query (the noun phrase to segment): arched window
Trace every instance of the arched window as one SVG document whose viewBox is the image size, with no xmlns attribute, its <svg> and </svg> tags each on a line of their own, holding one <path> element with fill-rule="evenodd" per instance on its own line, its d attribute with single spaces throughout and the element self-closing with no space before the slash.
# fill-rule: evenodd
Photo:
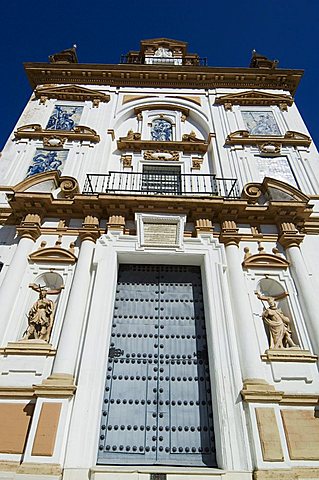
<svg viewBox="0 0 319 480">
<path fill-rule="evenodd" d="M 156 119 L 152 122 L 151 135 L 152 140 L 159 141 L 171 141 L 172 139 L 172 124 L 168 121 L 161 118 L 157 119 Z"/>
</svg>

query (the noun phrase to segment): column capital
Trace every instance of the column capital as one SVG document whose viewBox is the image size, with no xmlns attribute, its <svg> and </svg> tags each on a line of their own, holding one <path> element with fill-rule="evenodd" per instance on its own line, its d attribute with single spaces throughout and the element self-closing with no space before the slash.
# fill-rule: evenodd
<svg viewBox="0 0 319 480">
<path fill-rule="evenodd" d="M 23 238 L 28 238 L 34 241 L 38 240 L 37 239 L 41 234 L 41 218 L 39 214 L 27 214 L 20 224 L 16 229 L 19 236 Z"/>
<path fill-rule="evenodd" d="M 86 240 L 89 240 L 95 243 L 97 239 L 98 239 L 100 235 L 99 224 L 99 220 L 96 216 L 87 215 L 84 220 L 82 225 L 82 229 L 79 232 L 79 236 L 82 242 Z"/>
<path fill-rule="evenodd" d="M 125 225 L 125 217 L 121 215 L 110 215 L 109 218 L 107 225 L 107 231 L 120 231 L 123 233 L 124 233 Z"/>
<path fill-rule="evenodd" d="M 200 235 L 202 233 L 213 233 L 213 225 L 211 219 L 201 217 L 196 219 L 195 224 L 196 236 Z"/>
<path fill-rule="evenodd" d="M 239 230 L 235 221 L 233 220 L 225 220 L 221 222 L 221 233 L 219 238 L 220 242 L 225 244 L 225 246 L 234 245 L 238 246 L 241 239 L 241 237 L 238 232 L 239 232 Z"/>
<path fill-rule="evenodd" d="M 299 246 L 302 242 L 305 236 L 304 235 L 299 233 L 294 223 L 290 222 L 284 222 L 279 225 L 280 234 L 278 240 L 278 241 L 284 248 L 288 248 L 294 246 L 300 247 Z"/>
</svg>

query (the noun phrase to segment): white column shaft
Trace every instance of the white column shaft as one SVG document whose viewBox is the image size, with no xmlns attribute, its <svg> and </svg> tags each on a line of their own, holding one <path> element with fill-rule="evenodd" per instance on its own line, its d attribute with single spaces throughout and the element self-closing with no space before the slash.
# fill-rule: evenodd
<svg viewBox="0 0 319 480">
<path fill-rule="evenodd" d="M 12 312 L 16 297 L 19 290 L 20 284 L 26 268 L 27 267 L 28 257 L 34 245 L 34 240 L 29 237 L 22 237 L 18 244 L 10 265 L 0 288 L 0 303 L 1 307 L 0 324 L 0 332 L 1 340 L 3 340 L 5 334 L 5 330 Z"/>
<path fill-rule="evenodd" d="M 91 276 L 91 266 L 93 253 L 95 245 L 93 241 L 84 238 L 81 245 L 79 255 L 68 301 L 56 357 L 53 368 L 53 373 L 61 373 L 74 375 L 77 359 L 78 352 L 86 309 Z"/>
<path fill-rule="evenodd" d="M 319 353 L 319 299 L 318 294 L 316 294 L 312 286 L 311 279 L 308 272 L 299 247 L 295 245 L 286 248 L 287 257 L 291 264 L 290 269 L 297 288 L 301 305 L 304 309 L 308 321 L 307 324 L 309 326 L 311 339 L 316 353 Z"/>
<path fill-rule="evenodd" d="M 245 289 L 245 281 L 242 269 L 237 245 L 229 243 L 226 247 L 226 253 L 228 268 L 228 273 L 232 302 L 235 325 L 238 341 L 240 356 L 240 360 L 243 379 L 263 379 L 263 370 L 261 364 L 260 353 L 258 347 L 257 338 L 255 334 L 253 322 L 253 317 L 248 296 Z"/>
<path fill-rule="evenodd" d="M 92 464 L 92 460 L 96 457 L 101 411 L 101 404 L 105 380 L 105 372 L 111 333 L 117 272 L 117 257 L 115 249 L 102 247 L 101 257 L 98 261 L 92 297 L 92 305 L 88 321 L 88 328 L 83 350 L 81 369 L 79 373 L 78 386 L 75 398 L 66 455 L 65 468 L 89 468 Z M 78 455 L 78 443 L 80 437 L 82 441 L 82 454 Z M 106 278 L 108 287 L 106 288 Z"/>
</svg>

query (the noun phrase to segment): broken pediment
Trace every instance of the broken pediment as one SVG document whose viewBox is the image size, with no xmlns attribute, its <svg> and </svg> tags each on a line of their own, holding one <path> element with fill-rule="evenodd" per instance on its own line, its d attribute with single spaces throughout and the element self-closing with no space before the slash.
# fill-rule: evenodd
<svg viewBox="0 0 319 480">
<path fill-rule="evenodd" d="M 85 126 L 79 125 L 70 130 L 52 130 L 44 129 L 38 124 L 32 124 L 19 127 L 14 133 L 15 139 L 30 138 L 34 138 L 43 140 L 44 146 L 52 148 L 62 147 L 66 140 L 71 141 L 89 141 L 95 143 L 100 142 L 100 137 L 95 130 Z"/>
<path fill-rule="evenodd" d="M 250 183 L 245 185 L 242 192 L 242 198 L 247 199 L 251 203 L 266 203 L 270 201 L 280 201 L 309 203 L 310 198 L 299 190 L 291 185 L 276 179 L 268 177 L 265 177 L 262 183 Z"/>
<path fill-rule="evenodd" d="M 247 92 L 229 94 L 221 96 L 216 98 L 215 103 L 217 105 L 224 105 L 225 110 L 231 110 L 233 105 L 250 106 L 264 106 L 277 105 L 282 110 L 287 110 L 287 107 L 292 105 L 294 100 L 292 96 L 283 94 L 275 94 L 267 92 L 253 91 L 245 91 Z"/>
<path fill-rule="evenodd" d="M 29 177 L 20 182 L 12 188 L 14 193 L 31 192 L 48 193 L 53 191 L 60 187 L 63 197 L 71 197 L 75 194 L 80 192 L 79 187 L 77 180 L 75 178 L 67 176 L 62 176 L 56 171 L 50 171 L 48 172 L 40 173 Z"/>
<path fill-rule="evenodd" d="M 74 101 L 92 101 L 94 107 L 98 106 L 101 101 L 106 103 L 110 101 L 110 96 L 97 90 L 93 90 L 75 85 L 69 85 L 65 86 L 38 86 L 34 93 L 36 98 L 40 99 L 40 103 L 44 104 L 47 99 L 52 99 Z"/>
<path fill-rule="evenodd" d="M 120 150 L 140 151 L 145 150 L 153 151 L 162 150 L 167 150 L 167 149 L 175 151 L 192 152 L 199 152 L 206 153 L 213 134 L 210 134 L 207 141 L 206 140 L 197 138 L 195 132 L 190 132 L 190 134 L 184 134 L 181 141 L 168 141 L 146 140 L 142 140 L 140 132 L 133 132 L 133 130 L 129 130 L 126 137 L 120 137 L 117 143 L 117 148 Z"/>
<path fill-rule="evenodd" d="M 280 146 L 298 146 L 309 147 L 312 141 L 310 137 L 302 133 L 293 131 L 288 131 L 283 135 L 252 135 L 246 130 L 239 130 L 229 134 L 226 139 L 225 145 L 254 145 L 259 146 L 269 142 L 276 142 L 280 144 Z"/>
</svg>

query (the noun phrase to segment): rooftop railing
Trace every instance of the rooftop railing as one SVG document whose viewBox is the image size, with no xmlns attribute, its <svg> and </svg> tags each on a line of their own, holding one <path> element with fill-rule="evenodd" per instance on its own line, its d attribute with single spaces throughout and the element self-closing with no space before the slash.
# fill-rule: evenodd
<svg viewBox="0 0 319 480">
<path fill-rule="evenodd" d="M 192 174 L 168 173 L 144 173 L 122 172 L 111 171 L 107 174 L 88 174 L 85 183 L 83 193 L 88 195 L 93 194 L 149 195 L 198 196 L 213 196 L 225 198 L 240 198 L 239 189 L 237 180 L 228 178 L 217 178 L 215 175 L 203 174 L 196 175 Z"/>
</svg>

